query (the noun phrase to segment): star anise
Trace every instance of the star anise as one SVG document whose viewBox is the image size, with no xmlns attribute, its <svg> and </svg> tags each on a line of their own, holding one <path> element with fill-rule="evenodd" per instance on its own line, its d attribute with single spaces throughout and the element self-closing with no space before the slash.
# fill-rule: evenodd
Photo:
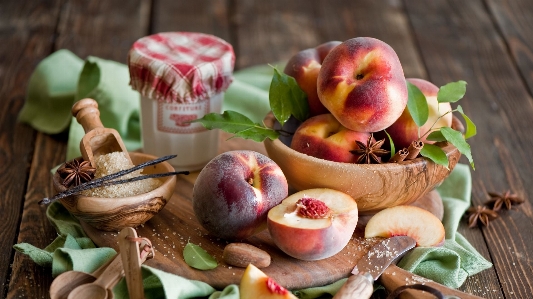
<svg viewBox="0 0 533 299">
<path fill-rule="evenodd" d="M 515 194 L 514 194 L 510 192 L 512 191 L 508 190 L 506 192 L 502 194 L 493 192 L 488 192 L 488 193 L 491 198 L 485 203 L 488 205 L 492 205 L 492 210 L 497 211 L 498 211 L 505 205 L 506 209 L 509 210 L 511 209 L 512 205 L 516 205 L 520 204 L 524 202 L 524 199 L 520 198 Z"/>
<path fill-rule="evenodd" d="M 373 138 L 372 133 L 368 139 L 366 145 L 358 140 L 355 141 L 359 148 L 355 150 L 350 151 L 352 154 L 359 155 L 357 162 L 359 164 L 364 164 L 362 163 L 370 164 L 374 162 L 380 164 L 381 162 L 380 157 L 386 154 L 390 153 L 390 151 L 381 148 L 385 141 L 385 139 L 376 142 L 372 140 Z"/>
<path fill-rule="evenodd" d="M 478 224 L 478 220 L 483 224 L 488 227 L 489 225 L 489 221 L 493 220 L 498 217 L 498 214 L 494 211 L 485 206 L 480 205 L 473 207 L 472 207 L 467 210 L 469 214 L 468 219 L 470 229 L 474 227 Z"/>
<path fill-rule="evenodd" d="M 94 176 L 96 169 L 92 167 L 90 161 L 84 161 L 80 162 L 79 160 L 75 159 L 71 161 L 66 163 L 64 168 L 60 168 L 58 171 L 61 177 L 65 178 L 62 183 L 65 187 L 73 186 L 77 186 L 83 183 L 91 180 Z"/>
</svg>

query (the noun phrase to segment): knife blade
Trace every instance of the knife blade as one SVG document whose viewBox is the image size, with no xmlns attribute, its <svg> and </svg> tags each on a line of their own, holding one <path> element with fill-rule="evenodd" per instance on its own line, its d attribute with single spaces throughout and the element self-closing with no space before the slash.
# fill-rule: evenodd
<svg viewBox="0 0 533 299">
<path fill-rule="evenodd" d="M 416 246 L 416 241 L 410 237 L 406 236 L 395 236 L 381 241 L 370 248 L 364 257 L 359 260 L 353 270 L 352 275 L 333 298 L 337 299 L 360 298 L 370 298 L 373 290 L 373 282 L 379 279 L 380 284 L 390 293 L 402 288 L 406 293 L 406 298 L 414 298 L 418 299 L 427 298 L 436 298 L 431 292 L 422 292 L 414 290 L 409 290 L 414 286 L 421 285 L 440 292 L 441 298 L 481 299 L 481 297 L 469 294 L 453 289 L 430 280 L 416 275 L 400 268 L 395 265 L 396 260 L 401 257 L 408 251 Z"/>
<path fill-rule="evenodd" d="M 408 236 L 396 236 L 384 240 L 371 247 L 364 257 L 360 259 L 354 268 L 351 273 L 355 275 L 359 273 L 368 273 L 372 276 L 373 280 L 377 280 L 386 268 L 394 261 L 401 257 L 408 251 L 416 246 L 416 241 L 412 238 Z"/>
<path fill-rule="evenodd" d="M 332 299 L 365 298 L 370 298 L 373 291 L 373 284 L 391 263 L 403 255 L 408 251 L 416 246 L 416 242 L 413 238 L 406 236 L 395 236 L 381 241 L 373 246 L 358 262 L 351 273 L 353 274 Z"/>
</svg>

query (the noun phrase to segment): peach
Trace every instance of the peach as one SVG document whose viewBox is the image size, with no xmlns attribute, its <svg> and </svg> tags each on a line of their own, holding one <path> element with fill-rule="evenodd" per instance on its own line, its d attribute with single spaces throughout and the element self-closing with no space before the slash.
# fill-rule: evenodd
<svg viewBox="0 0 533 299">
<path fill-rule="evenodd" d="M 343 125 L 349 129 L 361 132 L 377 132 L 390 126 L 402 113 L 407 104 L 408 94 L 402 66 L 396 52 L 386 43 L 377 39 L 368 37 L 358 37 L 346 41 L 334 48 L 323 61 L 318 77 L 317 90 L 320 101 L 339 121 Z"/>
<path fill-rule="evenodd" d="M 328 113 L 328 111 L 320 101 L 317 92 L 317 77 L 323 60 L 332 49 L 342 43 L 339 41 L 331 41 L 312 48 L 306 49 L 299 52 L 290 58 L 284 70 L 284 73 L 294 78 L 302 90 L 306 93 L 310 112 L 310 116 Z"/>
<path fill-rule="evenodd" d="M 275 282 L 272 278 L 268 277 L 267 275 L 252 264 L 249 264 L 244 272 L 240 282 L 239 289 L 240 299 L 297 299 L 297 297 L 289 291 Z"/>
<path fill-rule="evenodd" d="M 394 236 L 405 235 L 411 237 L 416 240 L 418 246 L 424 247 L 439 246 L 443 244 L 445 236 L 445 230 L 441 221 L 433 214 L 421 208 L 414 206 L 398 206 L 387 208 L 377 213 L 370 218 L 365 228 L 365 238 L 380 237 L 388 238 Z"/>
<path fill-rule="evenodd" d="M 230 240 L 238 240 L 245 239 L 266 228 L 266 220 L 268 211 L 273 207 L 279 204 L 288 194 L 288 188 L 287 181 L 281 169 L 273 160 L 257 152 L 247 150 L 226 152 L 215 157 L 201 170 L 194 185 L 193 190 L 192 202 L 194 213 L 199 222 L 208 232 L 217 237 Z"/>
<path fill-rule="evenodd" d="M 431 129 L 438 129 L 442 127 L 450 127 L 452 123 L 452 113 L 446 113 L 452 110 L 450 103 L 447 102 L 438 104 L 437 97 L 439 89 L 437 86 L 430 82 L 423 79 L 413 78 L 409 78 L 406 80 L 419 88 L 426 98 L 428 104 L 429 114 L 428 119 L 424 125 L 420 127 L 420 137 Z M 409 147 L 410 143 L 419 139 L 419 129 L 407 108 L 406 107 L 400 117 L 389 127 L 385 129 L 392 139 L 396 148 L 400 149 Z M 432 141 L 426 140 L 427 134 L 419 140 L 426 143 L 435 143 Z"/>
<path fill-rule="evenodd" d="M 335 117 L 329 113 L 312 117 L 308 119 L 299 126 L 293 137 L 291 144 L 291 148 L 297 151 L 314 157 L 337 162 L 356 163 L 359 156 L 350 152 L 359 148 L 355 140 L 359 141 L 365 144 L 370 136 L 370 134 L 350 130 L 341 125 Z"/>
<path fill-rule="evenodd" d="M 328 258 L 340 252 L 348 243 L 355 229 L 358 219 L 357 203 L 352 197 L 342 192 L 325 188 L 318 188 L 305 190 L 295 193 L 283 200 L 281 204 L 271 209 L 268 214 L 267 223 L 268 229 L 274 242 L 283 252 L 295 258 L 308 261 Z"/>
</svg>

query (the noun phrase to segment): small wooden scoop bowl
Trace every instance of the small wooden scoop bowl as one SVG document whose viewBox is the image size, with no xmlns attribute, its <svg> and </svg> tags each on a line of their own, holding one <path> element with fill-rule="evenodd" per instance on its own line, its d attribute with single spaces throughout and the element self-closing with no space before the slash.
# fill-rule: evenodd
<svg viewBox="0 0 533 299">
<path fill-rule="evenodd" d="M 72 114 L 82 126 L 84 128 L 85 134 L 80 143 L 80 150 L 84 160 L 92 162 L 90 163 L 95 167 L 94 158 L 100 155 L 115 152 L 123 152 L 130 161 L 131 162 L 128 152 L 118 132 L 113 129 L 104 127 L 100 119 L 100 113 L 98 109 L 98 104 L 94 99 L 86 98 L 75 103 L 71 110 Z"/>
</svg>

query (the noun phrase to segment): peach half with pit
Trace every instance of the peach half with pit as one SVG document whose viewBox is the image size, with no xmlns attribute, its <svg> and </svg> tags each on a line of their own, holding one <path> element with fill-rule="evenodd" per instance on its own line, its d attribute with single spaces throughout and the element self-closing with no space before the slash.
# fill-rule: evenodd
<svg viewBox="0 0 533 299">
<path fill-rule="evenodd" d="M 396 53 L 391 46 L 380 40 L 368 37 L 358 37 L 347 40 L 333 49 L 326 57 L 319 72 L 317 82 L 317 90 L 320 101 L 344 126 L 352 130 L 362 132 L 378 132 L 392 125 L 403 112 L 408 100 L 408 93 L 402 66 Z"/>
<path fill-rule="evenodd" d="M 270 209 L 280 203 L 288 194 L 288 188 L 287 181 L 281 169 L 273 160 L 258 152 L 247 150 L 224 152 L 211 160 L 200 172 L 194 185 L 192 202 L 194 213 L 198 221 L 208 232 L 217 237 L 228 240 L 240 240 L 245 239 L 265 229 L 267 214 Z"/>
<path fill-rule="evenodd" d="M 419 88 L 426 98 L 428 106 L 429 114 L 427 121 L 419 129 L 407 108 L 406 107 L 401 115 L 386 131 L 391 137 L 394 142 L 395 147 L 399 149 L 408 148 L 410 144 L 424 134 L 430 130 L 435 130 L 444 127 L 451 127 L 453 117 L 452 113 L 448 113 L 452 110 L 450 103 L 446 102 L 442 103 L 438 103 L 437 96 L 439 89 L 437 86 L 427 80 L 415 78 L 408 78 L 407 81 Z M 426 140 L 427 134 L 419 140 L 426 143 L 435 143 L 432 141 Z"/>
<path fill-rule="evenodd" d="M 416 240 L 417 246 L 424 247 L 433 247 L 442 245 L 445 238 L 445 229 L 441 221 L 433 214 L 419 207 L 413 206 L 397 206 L 395 207 L 387 208 L 375 214 L 368 222 L 365 228 L 365 238 L 380 237 L 388 238 L 394 236 L 409 236 Z"/>
<path fill-rule="evenodd" d="M 355 230 L 358 219 L 358 210 L 356 201 L 350 196 L 342 192 L 325 188 L 319 188 L 300 191 L 291 195 L 282 201 L 280 205 L 276 206 L 268 212 L 267 225 L 272 239 L 277 246 L 288 255 L 298 259 L 310 261 L 328 258 L 338 253 L 347 245 Z"/>
<path fill-rule="evenodd" d="M 284 73 L 294 78 L 299 86 L 307 96 L 307 100 L 309 105 L 309 111 L 311 116 L 327 113 L 329 112 L 320 101 L 317 92 L 317 77 L 323 61 L 332 49 L 342 43 L 339 41 L 331 41 L 322 44 L 314 48 L 311 48 L 300 51 L 290 58 L 284 69 Z"/>
<path fill-rule="evenodd" d="M 244 272 L 240 282 L 239 289 L 240 299 L 297 299 L 297 297 L 275 281 L 255 266 L 253 264 L 249 264 Z"/>
<path fill-rule="evenodd" d="M 296 131 L 292 139 L 291 148 L 301 153 L 318 158 L 337 162 L 356 163 L 359 156 L 350 152 L 360 148 L 355 141 L 359 141 L 365 144 L 370 137 L 369 133 L 358 132 L 350 130 L 345 127 L 332 115 L 328 113 L 315 116 L 308 119 L 301 124 Z"/>
</svg>

